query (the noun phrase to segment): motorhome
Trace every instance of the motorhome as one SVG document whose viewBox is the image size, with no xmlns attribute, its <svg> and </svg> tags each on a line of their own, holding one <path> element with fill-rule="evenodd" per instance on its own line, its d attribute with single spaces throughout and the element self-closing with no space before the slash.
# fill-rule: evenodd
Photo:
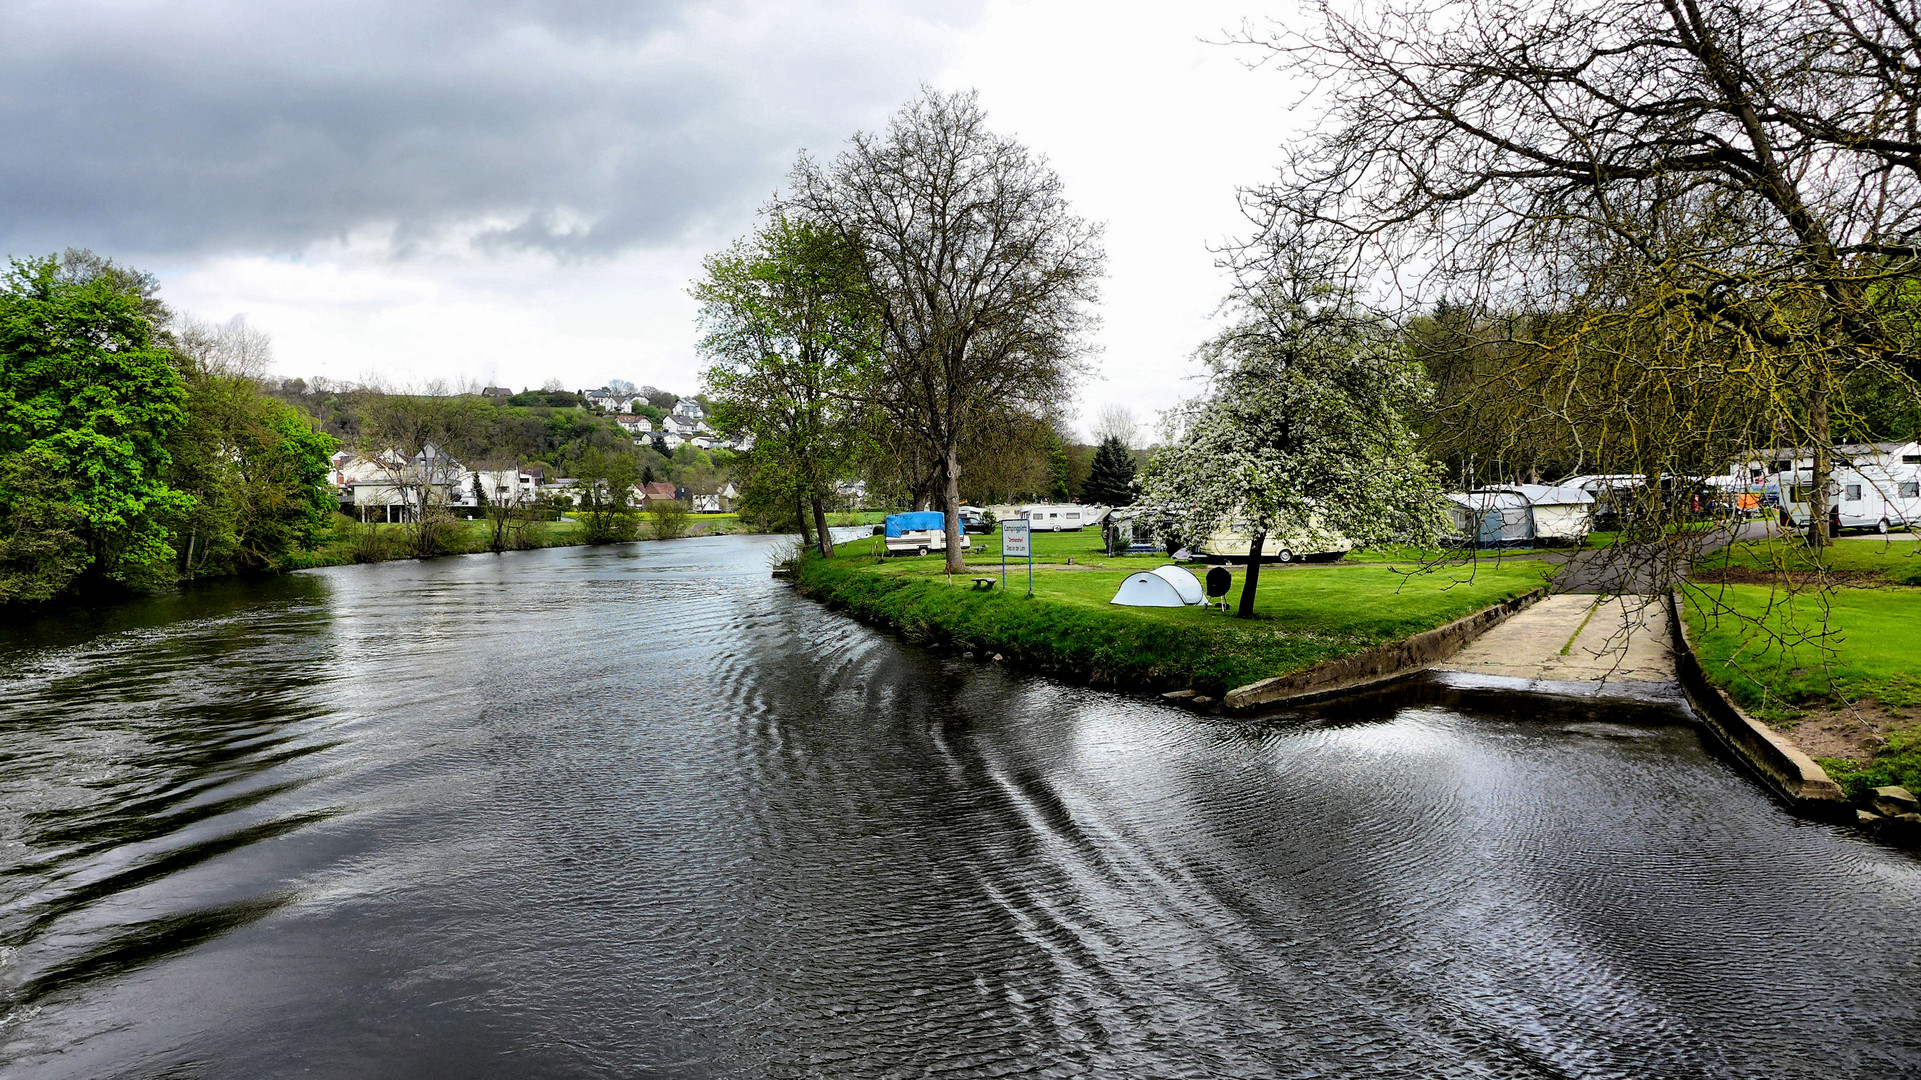
<svg viewBox="0 0 1921 1080">
<path fill-rule="evenodd" d="M 938 511 L 918 511 L 886 516 L 883 524 L 884 548 L 887 555 L 922 555 L 932 552 L 944 552 L 946 547 L 945 515 Z M 971 547 L 971 540 L 964 532 L 960 538 L 960 547 L 965 550 Z"/>
<path fill-rule="evenodd" d="M 1106 508 L 1086 506 L 1079 504 L 1031 504 L 1017 507 L 1016 516 L 1028 519 L 1032 532 L 1055 531 L 1079 531 L 1085 526 L 1098 524 L 1106 512 Z"/>
<path fill-rule="evenodd" d="M 1898 530 L 1911 530 L 1921 523 L 1921 464 L 1903 463 L 1855 467 L 1841 466 L 1831 470 L 1828 491 L 1833 519 L 1841 530 L 1871 530 L 1883 533 Z M 1806 527 L 1811 516 L 1812 470 L 1797 470 L 1780 498 L 1782 523 L 1794 528 Z"/>
</svg>

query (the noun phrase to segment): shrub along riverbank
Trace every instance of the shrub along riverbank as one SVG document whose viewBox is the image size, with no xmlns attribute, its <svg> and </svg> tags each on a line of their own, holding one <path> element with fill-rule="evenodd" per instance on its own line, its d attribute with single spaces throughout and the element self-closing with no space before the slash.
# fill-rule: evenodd
<svg viewBox="0 0 1921 1080">
<path fill-rule="evenodd" d="M 335 516 L 328 530 L 318 535 L 315 547 L 290 554 L 286 569 L 299 569 L 414 558 L 484 553 L 493 550 L 493 524 L 485 519 L 450 521 L 431 555 L 419 554 L 414 548 L 413 527 L 405 524 L 361 523 L 343 514 Z M 570 517 L 555 521 L 536 522 L 517 533 L 505 550 L 525 550 L 596 543 L 582 521 Z M 684 536 L 725 535 L 758 530 L 741 522 L 737 514 L 686 514 Z M 641 514 L 632 540 L 656 539 L 651 515 Z"/>
<path fill-rule="evenodd" d="M 1786 732 L 1855 798 L 1869 787 L 1897 784 L 1921 791 L 1921 586 L 1921 545 L 1906 537 L 1892 541 L 1875 538 L 1842 539 L 1818 556 L 1798 541 L 1765 540 L 1738 544 L 1698 562 L 1685 604 L 1690 634 L 1706 674 L 1755 715 Z M 1836 587 L 1825 593 L 1812 587 L 1822 578 Z M 1732 614 L 1712 615 L 1718 605 Z"/>
<path fill-rule="evenodd" d="M 1166 563 L 1165 557 L 1103 557 L 1096 532 L 1035 535 L 1034 598 L 1026 598 L 1026 563 L 1008 564 L 1007 589 L 975 590 L 971 577 L 946 578 L 938 556 L 883 559 L 862 541 L 844 544 L 833 559 L 806 556 L 795 569 L 798 590 L 917 643 L 1001 654 L 1009 662 L 1109 685 L 1155 690 L 1192 688 L 1208 695 L 1404 639 L 1539 587 L 1552 565 L 1523 559 L 1421 574 L 1416 564 L 1312 564 L 1265 568 L 1257 591 L 1257 619 L 1242 620 L 1201 608 L 1119 608 L 1108 603 L 1126 574 Z M 979 538 L 969 555 L 970 575 L 999 575 L 997 538 Z"/>
</svg>

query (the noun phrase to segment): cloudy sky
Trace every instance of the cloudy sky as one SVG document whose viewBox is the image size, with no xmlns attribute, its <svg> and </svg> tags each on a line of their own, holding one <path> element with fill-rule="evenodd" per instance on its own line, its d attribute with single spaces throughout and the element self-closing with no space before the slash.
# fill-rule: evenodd
<svg viewBox="0 0 1921 1080">
<path fill-rule="evenodd" d="M 1081 394 L 1082 424 L 1106 404 L 1126 404 L 1144 418 L 1191 390 L 1189 353 L 1205 335 L 1223 284 L 1209 248 L 1241 231 L 1234 188 L 1264 179 L 1296 124 L 1297 87 L 1244 51 L 1209 43 L 1249 17 L 1290 9 L 1248 0 L 1172 3 L 980 2 L 556 0 L 10 0 L 0 8 L 0 252 L 26 256 L 81 245 L 155 272 L 176 309 L 219 322 L 240 314 L 273 336 L 279 372 L 406 385 L 434 379 L 595 387 L 614 377 L 691 392 L 699 378 L 688 286 L 702 257 L 748 229 L 801 150 L 829 158 L 854 130 L 877 128 L 922 86 L 978 89 L 992 124 L 1050 157 L 1079 212 L 1108 224 L 1099 378 Z"/>
</svg>

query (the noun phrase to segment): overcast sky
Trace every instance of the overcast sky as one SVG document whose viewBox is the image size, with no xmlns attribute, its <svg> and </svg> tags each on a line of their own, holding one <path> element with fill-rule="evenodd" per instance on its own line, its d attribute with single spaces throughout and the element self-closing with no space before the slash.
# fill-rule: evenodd
<svg viewBox="0 0 1921 1080">
<path fill-rule="evenodd" d="M 690 393 L 699 385 L 689 285 L 702 257 L 748 229 L 801 150 L 831 158 L 854 130 L 877 128 L 924 83 L 945 90 L 978 88 L 991 123 L 1049 157 L 1082 215 L 1106 222 L 1109 257 L 1096 378 L 1082 391 L 1080 427 L 1108 403 L 1130 406 L 1144 419 L 1192 390 L 1190 359 L 1224 287 L 1210 248 L 1242 231 L 1234 189 L 1266 178 L 1298 119 L 1289 112 L 1298 88 L 1242 50 L 1205 43 L 1249 17 L 1287 9 L 1236 3 L 904 2 L 687 3 L 602 0 L 10 0 L 0 7 L 0 250 L 18 257 L 82 245 L 157 273 L 174 308 L 216 322 L 241 314 L 273 336 L 279 372 L 408 385 L 435 379 L 592 387 L 616 377 Z"/>
</svg>

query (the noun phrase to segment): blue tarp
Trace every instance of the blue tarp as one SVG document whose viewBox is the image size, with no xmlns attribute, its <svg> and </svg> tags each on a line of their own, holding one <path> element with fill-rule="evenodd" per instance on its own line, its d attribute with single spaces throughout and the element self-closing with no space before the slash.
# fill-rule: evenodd
<svg viewBox="0 0 1921 1080">
<path fill-rule="evenodd" d="M 885 520 L 885 536 L 890 537 L 900 537 L 904 532 L 929 530 L 942 531 L 945 527 L 945 516 L 942 512 L 925 511 L 905 513 L 887 516 Z"/>
</svg>

